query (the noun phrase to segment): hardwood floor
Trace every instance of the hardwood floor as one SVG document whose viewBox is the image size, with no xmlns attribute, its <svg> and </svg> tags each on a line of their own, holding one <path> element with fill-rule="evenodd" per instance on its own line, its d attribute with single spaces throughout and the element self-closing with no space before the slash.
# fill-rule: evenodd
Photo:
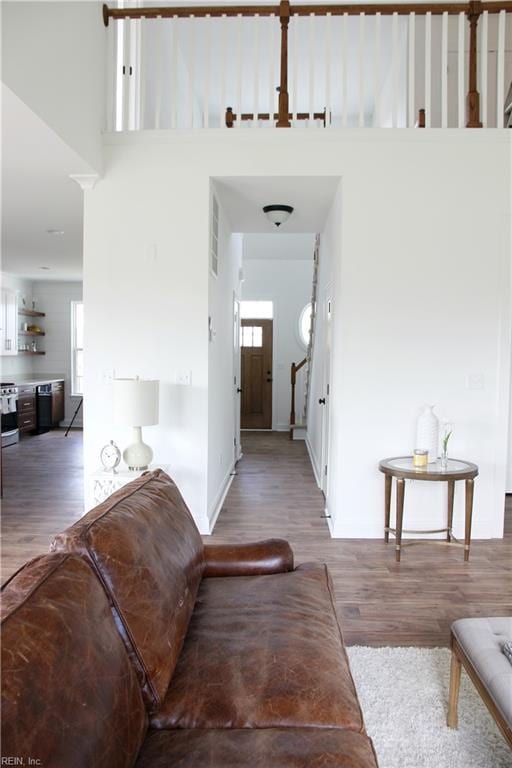
<svg viewBox="0 0 512 768">
<path fill-rule="evenodd" d="M 343 540 L 330 538 L 323 515 L 323 498 L 315 483 L 305 445 L 302 441 L 290 441 L 285 433 L 245 432 L 242 439 L 243 457 L 211 539 L 218 544 L 276 536 L 287 538 L 294 548 L 297 563 L 309 560 L 327 562 L 333 579 L 338 613 L 347 645 L 381 645 L 448 646 L 450 622 L 461 617 L 512 614 L 512 534 L 501 540 L 472 542 L 470 563 L 464 563 L 461 549 L 428 545 L 405 549 L 401 564 L 395 564 L 393 547 L 378 540 Z M 512 504 L 509 496 L 507 518 L 512 517 Z"/>
<path fill-rule="evenodd" d="M 4 481 L 1 518 L 2 542 L 1 574 L 2 582 L 29 559 L 47 551 L 54 536 L 83 515 L 83 482 L 82 431 L 72 429 L 66 438 L 64 430 L 55 430 L 45 434 L 23 438 L 17 445 L 10 446 L 2 452 Z"/>
<path fill-rule="evenodd" d="M 295 551 L 297 563 L 312 560 L 327 562 L 334 581 L 338 611 L 347 644 L 379 645 L 444 646 L 448 644 L 450 622 L 462 616 L 504 615 L 512 613 L 512 501 L 509 496 L 505 540 L 473 541 L 470 563 L 463 563 L 461 549 L 421 546 L 406 551 L 400 565 L 395 564 L 393 548 L 379 540 L 332 540 L 323 515 L 323 498 L 315 483 L 304 442 L 290 441 L 285 433 L 243 433 L 243 456 L 212 537 L 205 537 L 205 541 L 221 543 L 281 536 L 289 539 Z M 75 430 L 66 439 L 63 432 L 57 431 L 28 439 L 4 451 L 4 496 L 2 508 L 2 531 L 3 535 L 2 576 L 3 581 L 29 558 L 46 551 L 53 536 L 82 515 L 82 434 Z"/>
</svg>

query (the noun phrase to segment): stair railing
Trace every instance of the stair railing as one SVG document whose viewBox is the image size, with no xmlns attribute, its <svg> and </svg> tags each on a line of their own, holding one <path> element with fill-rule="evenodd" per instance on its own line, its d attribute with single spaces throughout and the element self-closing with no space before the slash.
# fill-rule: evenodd
<svg viewBox="0 0 512 768">
<path fill-rule="evenodd" d="M 290 420 L 290 439 L 293 439 L 293 427 L 296 423 L 295 402 L 296 378 L 297 374 L 303 367 L 307 362 L 308 358 L 306 356 L 303 360 L 298 363 L 292 362 L 291 367 L 291 397 Z"/>
<path fill-rule="evenodd" d="M 109 122 L 113 130 L 171 127 L 211 127 L 214 108 L 216 126 L 229 125 L 238 127 L 252 115 L 253 124 L 263 120 L 280 128 L 290 127 L 307 115 L 307 125 L 348 126 L 355 123 L 360 127 L 415 126 L 419 105 L 425 109 L 425 127 L 477 127 L 495 125 L 503 128 L 505 94 L 505 42 L 512 12 L 512 0 L 473 0 L 462 2 L 295 5 L 285 0 L 273 5 L 203 5 L 114 8 L 103 6 L 103 21 L 108 27 L 110 20 L 121 23 L 116 36 L 109 32 Z M 352 75 L 347 58 L 348 35 L 359 38 L 359 63 Z M 268 67 L 268 110 L 259 110 L 262 62 Z M 496 93 L 496 113 L 488 120 L 491 91 L 489 57 L 491 49 L 496 52 L 496 71 L 492 73 L 492 88 Z M 433 56 L 437 54 L 434 32 L 441 36 L 441 83 L 434 82 Z M 391 49 L 384 52 L 389 76 L 386 86 L 382 81 L 383 26 L 392 40 Z M 456 39 L 456 66 L 448 66 L 451 38 Z M 249 16 L 252 26 L 248 37 L 242 36 L 242 21 Z M 182 46 L 178 38 L 178 22 L 185 27 L 186 46 Z M 231 97 L 226 92 L 226 73 L 232 74 L 237 83 L 231 85 Z M 347 115 L 348 89 L 353 89 L 353 114 Z M 177 116 L 176 104 L 182 93 L 187 108 Z M 234 98 L 236 104 L 226 115 L 226 98 Z M 221 59 L 219 73 L 210 66 L 214 57 Z M 309 109 L 299 111 L 298 98 L 309 103 Z M 335 92 L 339 101 L 335 120 L 332 105 Z M 456 105 L 447 98 L 453 87 L 456 92 Z M 250 111 L 241 107 L 248 99 L 255 104 Z M 496 40 L 491 42 L 491 17 Z M 202 27 L 196 29 L 193 20 L 201 19 Z M 440 19 L 438 31 L 434 29 L 434 18 Z M 261 24 L 267 19 L 269 23 L 265 33 Z M 373 90 L 373 106 L 367 102 Z M 188 70 L 184 52 L 189 55 Z M 158 19 L 160 31 L 153 24 Z M 301 33 L 301 47 L 296 43 Z"/>
</svg>

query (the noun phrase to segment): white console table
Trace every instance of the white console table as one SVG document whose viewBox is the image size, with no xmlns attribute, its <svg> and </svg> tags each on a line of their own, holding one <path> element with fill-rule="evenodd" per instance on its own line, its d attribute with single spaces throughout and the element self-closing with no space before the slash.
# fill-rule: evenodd
<svg viewBox="0 0 512 768">
<path fill-rule="evenodd" d="M 125 485 L 139 477 L 146 471 L 151 471 L 157 469 L 161 469 L 170 475 L 170 465 L 161 465 L 150 465 L 149 470 L 119 470 L 115 473 L 99 469 L 90 475 L 90 481 L 89 488 L 90 498 L 89 508 L 103 502 L 116 491 Z"/>
</svg>

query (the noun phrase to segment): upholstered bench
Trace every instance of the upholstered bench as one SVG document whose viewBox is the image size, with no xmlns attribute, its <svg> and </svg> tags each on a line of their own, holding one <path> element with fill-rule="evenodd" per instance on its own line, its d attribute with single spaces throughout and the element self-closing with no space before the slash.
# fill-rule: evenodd
<svg viewBox="0 0 512 768">
<path fill-rule="evenodd" d="M 454 622 L 451 628 L 451 638 L 452 656 L 448 715 L 447 722 L 449 727 L 456 728 L 458 723 L 458 697 L 462 665 L 465 669 L 490 712 L 508 743 L 512 748 L 512 665 L 502 651 L 503 642 L 512 640 L 512 617 L 497 617 L 495 618 L 483 618 L 461 619 Z"/>
</svg>

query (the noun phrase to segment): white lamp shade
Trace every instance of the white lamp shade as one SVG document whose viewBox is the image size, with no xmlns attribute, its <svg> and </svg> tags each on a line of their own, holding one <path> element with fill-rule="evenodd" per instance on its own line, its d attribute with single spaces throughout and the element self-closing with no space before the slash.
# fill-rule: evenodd
<svg viewBox="0 0 512 768">
<path fill-rule="evenodd" d="M 127 379 L 113 379 L 113 394 L 114 398 L 113 407 L 115 423 L 126 426 L 135 427 L 148 426 L 158 424 L 159 416 L 159 380 Z"/>
</svg>

